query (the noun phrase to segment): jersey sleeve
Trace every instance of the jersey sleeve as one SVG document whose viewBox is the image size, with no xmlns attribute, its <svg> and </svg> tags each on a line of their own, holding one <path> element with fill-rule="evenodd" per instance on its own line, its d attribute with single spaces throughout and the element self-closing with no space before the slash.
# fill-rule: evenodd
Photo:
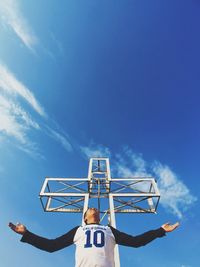
<svg viewBox="0 0 200 267">
<path fill-rule="evenodd" d="M 116 244 L 125 246 L 136 247 L 144 246 L 145 245 L 157 238 L 165 236 L 165 230 L 162 228 L 161 228 L 154 230 L 149 231 L 137 236 L 133 236 L 119 231 L 111 226 L 110 227 L 111 229 L 116 241 Z"/>
<path fill-rule="evenodd" d="M 79 227 L 80 226 L 77 226 L 65 234 L 57 238 L 53 239 L 48 239 L 37 235 L 27 230 L 23 236 L 22 237 L 20 241 L 23 242 L 30 244 L 35 247 L 48 252 L 53 252 L 64 248 L 72 244 L 73 244 L 74 235 Z"/>
</svg>

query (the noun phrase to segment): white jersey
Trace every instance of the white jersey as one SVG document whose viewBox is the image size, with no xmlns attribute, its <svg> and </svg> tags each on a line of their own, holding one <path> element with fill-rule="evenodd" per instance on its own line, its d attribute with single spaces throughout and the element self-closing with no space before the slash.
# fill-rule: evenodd
<svg viewBox="0 0 200 267">
<path fill-rule="evenodd" d="M 91 224 L 84 226 L 77 226 L 65 234 L 61 236 L 54 239 L 48 239 L 37 235 L 27 230 L 22 237 L 20 241 L 28 243 L 38 248 L 49 252 L 53 252 L 64 248 L 74 244 L 76 245 L 76 267 L 114 267 L 114 250 L 115 244 L 132 247 L 138 247 L 143 246 L 147 244 L 157 238 L 165 235 L 165 231 L 162 227 L 158 229 L 149 231 L 140 235 L 136 236 L 132 236 L 122 232 L 116 229 L 111 226 L 106 226 L 95 224 Z"/>
<path fill-rule="evenodd" d="M 113 234 L 109 226 L 105 226 L 96 224 L 89 224 L 91 225 L 81 226 L 76 231 L 73 242 L 76 246 L 76 267 L 114 267 L 114 249 L 116 242 Z"/>
</svg>

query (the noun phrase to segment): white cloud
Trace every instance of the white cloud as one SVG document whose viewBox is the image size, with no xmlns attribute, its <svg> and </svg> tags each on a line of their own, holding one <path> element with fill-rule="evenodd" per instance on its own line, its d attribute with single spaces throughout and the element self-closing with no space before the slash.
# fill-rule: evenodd
<svg viewBox="0 0 200 267">
<path fill-rule="evenodd" d="M 25 144 L 27 145 L 16 144 L 16 147 L 20 150 L 24 152 L 33 158 L 38 159 L 44 160 L 46 159 L 44 155 L 41 153 L 37 143 L 35 143 L 29 140 L 26 141 L 29 141 Z"/>
<path fill-rule="evenodd" d="M 11 96 L 16 95 L 23 97 L 41 116 L 45 116 L 45 114 L 44 110 L 41 105 L 40 105 L 31 91 L 18 80 L 16 78 L 14 74 L 7 69 L 7 67 L 2 64 L 0 64 L 0 88 L 2 89 Z"/>
<path fill-rule="evenodd" d="M 33 32 L 24 16 L 23 15 L 20 9 L 19 2 L 15 0 L 2 0 L 4 1 L 0 1 L 0 17 L 3 23 L 11 28 L 21 40 L 25 45 L 27 47 L 31 50 L 33 51 L 33 47 L 37 44 L 38 40 L 36 36 Z"/>
<path fill-rule="evenodd" d="M 29 131 L 34 129 L 39 130 L 40 126 L 31 117 L 20 105 L 12 100 L 10 100 L 0 94 L 0 138 L 4 137 L 4 144 L 6 140 L 11 141 L 19 149 L 25 152 L 31 156 L 37 158 L 44 158 L 39 151 L 37 144 L 30 140 L 28 136 Z"/>
<path fill-rule="evenodd" d="M 114 163 L 114 170 L 117 175 L 121 177 L 155 177 L 158 182 L 158 187 L 161 194 L 160 204 L 164 207 L 167 211 L 172 213 L 179 218 L 182 218 L 183 214 L 197 199 L 195 196 L 193 196 L 188 188 L 178 176 L 171 170 L 169 166 L 164 165 L 157 161 L 155 161 L 151 164 L 144 160 L 141 154 L 135 153 L 127 147 L 125 147 L 122 154 L 116 154 L 116 159 Z"/>
<path fill-rule="evenodd" d="M 60 143 L 61 143 L 61 144 L 64 148 L 66 150 L 69 152 L 72 151 L 72 146 L 68 140 L 68 136 L 67 138 L 66 134 L 62 134 L 54 130 L 47 126 L 46 125 L 47 130 L 47 134 L 53 138 Z"/>
<path fill-rule="evenodd" d="M 23 85 L 20 81 L 17 80 L 13 73 L 10 72 L 4 65 L 0 64 L 0 126 L 0 131 L 3 135 L 14 139 L 17 146 L 21 149 L 32 155 L 39 154 L 38 150 L 37 145 L 32 142 L 28 137 L 29 131 L 33 129 L 37 130 L 41 129 L 39 125 L 23 107 L 22 107 L 18 98 L 20 96 L 27 102 L 28 102 L 33 109 L 37 111 L 40 115 L 45 116 L 43 109 L 29 89 Z"/>
<path fill-rule="evenodd" d="M 0 95 L 0 131 L 5 133 L 10 136 L 15 137 L 20 143 L 25 144 L 27 143 L 26 133 L 27 129 L 33 128 L 38 129 L 39 129 L 39 125 L 35 122 L 32 119 L 28 113 L 24 110 L 17 104 L 11 101 L 4 97 L 4 96 Z"/>
<path fill-rule="evenodd" d="M 143 160 L 142 154 L 137 153 L 133 153 L 133 152 L 130 148 L 126 147 L 123 148 L 123 153 L 121 154 L 117 154 L 116 156 L 116 160 L 114 168 L 114 171 L 116 171 L 117 175 L 123 177 L 146 177 L 153 176 L 147 172 L 147 164 L 144 159 Z"/>
<path fill-rule="evenodd" d="M 155 160 L 152 164 L 144 160 L 142 153 L 134 153 L 129 147 L 124 147 L 121 153 L 113 155 L 111 168 L 113 177 L 125 178 L 138 177 L 154 177 L 158 182 L 158 187 L 161 194 L 160 204 L 164 207 L 166 211 L 170 212 L 179 218 L 182 218 L 183 214 L 197 199 L 196 197 L 192 195 L 189 189 L 177 175 L 171 170 L 169 166 L 161 164 L 161 163 Z M 101 145 L 96 145 L 92 143 L 87 147 L 81 147 L 81 151 L 88 157 L 101 157 L 106 156 L 110 157 L 111 153 L 109 149 Z M 146 191 L 147 186 L 145 183 L 141 185 L 134 185 L 134 188 L 142 191 Z"/>
<path fill-rule="evenodd" d="M 159 162 L 154 162 L 152 166 L 152 169 L 156 176 L 159 178 L 158 183 L 159 189 L 161 194 L 161 198 L 160 203 L 167 209 L 180 218 L 182 218 L 183 214 L 183 212 L 189 208 L 197 199 L 197 198 L 192 195 L 187 187 L 180 179 L 170 168 L 169 166 L 165 165 L 163 165 Z"/>
<path fill-rule="evenodd" d="M 83 154 L 88 158 L 95 157 L 110 157 L 111 155 L 110 149 L 100 144 L 101 145 L 94 144 L 92 141 L 89 146 L 81 146 L 80 149 Z"/>
<path fill-rule="evenodd" d="M 22 103 L 19 97 L 22 97 L 41 117 L 41 119 L 44 119 L 43 125 L 48 131 L 43 132 L 47 134 L 52 138 L 61 144 L 67 151 L 71 151 L 72 147 L 70 143 L 66 134 L 56 130 L 48 126 L 47 117 L 43 107 L 39 103 L 32 92 L 14 76 L 14 74 L 7 69 L 4 65 L 0 64 L 0 133 L 7 137 L 14 138 L 17 143 L 16 144 L 17 147 L 27 153 L 41 158 L 42 156 L 38 151 L 38 147 L 36 143 L 30 140 L 29 135 L 31 130 L 42 130 L 37 121 L 22 107 Z"/>
<path fill-rule="evenodd" d="M 117 176 L 126 178 L 130 178 L 134 176 L 134 174 L 133 170 L 132 170 L 123 164 L 117 163 L 117 167 L 116 165 L 115 167 L 117 171 Z"/>
<path fill-rule="evenodd" d="M 58 52 L 63 55 L 64 53 L 64 49 L 62 43 L 58 40 L 53 32 L 50 32 L 50 36 L 52 40 L 55 45 Z"/>
</svg>

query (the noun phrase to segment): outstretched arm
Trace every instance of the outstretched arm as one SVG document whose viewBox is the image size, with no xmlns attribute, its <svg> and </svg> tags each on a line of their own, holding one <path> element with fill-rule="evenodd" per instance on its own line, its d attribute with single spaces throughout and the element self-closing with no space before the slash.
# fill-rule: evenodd
<svg viewBox="0 0 200 267">
<path fill-rule="evenodd" d="M 168 224 L 161 225 L 163 226 L 158 229 L 149 231 L 137 236 L 128 235 L 128 234 L 121 232 L 114 228 L 110 226 L 114 236 L 117 244 L 127 246 L 134 247 L 138 247 L 143 246 L 147 244 L 157 238 L 165 236 L 166 231 L 167 232 L 170 232 L 177 228 L 179 224 L 171 225 L 167 223 Z"/>
<path fill-rule="evenodd" d="M 24 225 L 20 224 L 15 225 L 11 223 L 9 223 L 9 227 L 14 231 L 17 233 L 22 235 L 21 242 L 29 243 L 30 244 L 42 250 L 44 250 L 48 252 L 53 252 L 61 249 L 73 244 L 73 239 L 77 229 L 78 229 L 78 226 L 74 228 L 65 234 L 57 238 L 53 239 L 49 239 L 39 236 L 28 231 Z"/>
</svg>

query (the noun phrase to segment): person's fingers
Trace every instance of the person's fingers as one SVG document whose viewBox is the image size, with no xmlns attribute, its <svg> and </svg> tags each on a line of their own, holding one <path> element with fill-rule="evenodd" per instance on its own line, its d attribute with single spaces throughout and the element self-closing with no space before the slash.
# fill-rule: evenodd
<svg viewBox="0 0 200 267">
<path fill-rule="evenodd" d="M 19 223 L 16 224 L 16 225 L 10 222 L 8 225 L 13 231 L 19 234 L 23 234 L 26 230 L 26 228 L 23 224 Z"/>
<path fill-rule="evenodd" d="M 9 227 L 13 230 L 17 229 L 16 228 L 16 224 L 15 226 L 14 224 L 10 222 L 9 225 Z"/>
<path fill-rule="evenodd" d="M 179 226 L 179 222 L 178 222 L 174 224 L 173 227 L 175 229 Z"/>
<path fill-rule="evenodd" d="M 26 231 L 27 230 L 25 226 L 23 224 L 19 223 L 16 224 L 16 225 L 10 222 L 9 222 L 8 226 L 15 232 L 21 235 L 23 235 Z"/>
</svg>

